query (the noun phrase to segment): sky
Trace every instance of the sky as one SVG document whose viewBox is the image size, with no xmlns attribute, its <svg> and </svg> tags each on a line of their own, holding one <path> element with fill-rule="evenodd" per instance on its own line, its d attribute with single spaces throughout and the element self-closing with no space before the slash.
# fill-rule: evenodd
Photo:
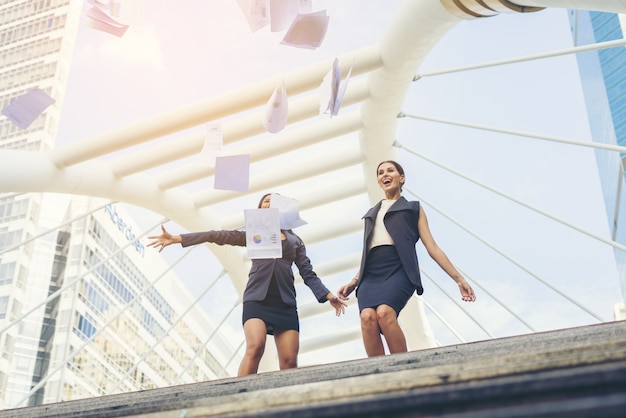
<svg viewBox="0 0 626 418">
<path fill-rule="evenodd" d="M 431 261 L 421 245 L 417 245 L 424 276 L 426 309 L 435 337 L 444 345 L 532 332 L 497 302 L 507 305 L 538 332 L 599 322 L 532 276 L 538 277 L 607 321 L 613 319 L 613 305 L 621 300 L 612 248 L 492 193 L 413 154 L 417 153 L 594 233 L 608 237 L 608 228 L 592 149 L 453 126 L 406 117 L 399 120 L 396 140 L 410 151 L 398 150 L 397 157 L 407 171 L 405 197 L 423 202 L 434 238 L 477 291 L 478 301 L 461 309 L 455 284 Z M 272 33 L 265 29 L 252 33 L 235 1 L 186 0 L 184 8 L 163 0 L 123 2 L 121 19 L 131 26 L 121 39 L 93 29 L 82 20 L 64 104 L 57 145 L 78 141 L 144 117 L 163 112 L 377 42 L 388 26 L 401 1 L 350 0 L 313 2 L 314 10 L 326 9 L 330 19 L 328 32 L 320 49 L 310 50 L 279 45 L 284 32 Z M 405 114 L 432 117 L 586 141 L 591 141 L 574 56 L 566 56 L 420 79 L 410 87 L 402 110 Z M 459 22 L 432 50 L 417 72 L 425 74 L 438 70 L 571 48 L 572 44 L 565 10 L 552 9 L 530 14 L 508 14 L 486 19 Z M 196 294 L 218 276 L 221 268 L 207 248 L 201 246 L 176 270 L 187 287 Z M 330 313 L 301 320 L 301 340 L 359 326 L 358 311 L 354 305 L 339 320 Z M 365 357 L 361 342 L 357 340 L 299 356 L 301 365 Z M 204 305 L 217 322 L 227 315 L 237 296 L 227 279 L 218 281 L 213 296 Z M 243 339 L 239 310 L 235 310 L 224 325 L 225 333 L 238 342 Z M 157 223 L 160 215 L 126 205 L 142 227 Z M 306 246 L 313 264 L 329 258 L 328 242 Z M 333 292 L 352 277 L 353 271 L 322 279 Z M 502 253 L 498 253 L 442 215 L 441 210 Z M 360 247 L 360 233 L 334 244 Z M 313 301 L 308 289 L 298 288 L 299 304 Z M 182 252 L 169 247 L 162 255 L 171 261 Z M 369 207 L 364 200 L 354 213 L 360 217 Z M 452 326 L 462 339 L 449 330 L 439 316 Z M 169 224 L 171 232 L 186 232 L 178 226 Z"/>
</svg>

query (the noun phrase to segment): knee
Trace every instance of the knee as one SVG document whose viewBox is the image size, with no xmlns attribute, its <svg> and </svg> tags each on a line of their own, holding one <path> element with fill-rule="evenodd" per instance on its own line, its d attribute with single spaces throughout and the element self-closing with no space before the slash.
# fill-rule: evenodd
<svg viewBox="0 0 626 418">
<path fill-rule="evenodd" d="M 380 305 L 376 310 L 376 314 L 378 318 L 379 323 L 384 324 L 389 324 L 397 321 L 397 314 L 393 308 L 387 305 Z"/>
<path fill-rule="evenodd" d="M 290 355 L 282 356 L 280 360 L 280 368 L 283 369 L 297 368 L 297 354 L 293 354 L 295 355 Z"/>
<path fill-rule="evenodd" d="M 378 317 L 376 311 L 373 309 L 365 309 L 360 313 L 361 323 L 362 327 L 365 328 L 374 327 L 378 327 Z"/>
<path fill-rule="evenodd" d="M 252 358 L 255 358 L 260 359 L 263 355 L 265 347 L 265 344 L 259 341 L 254 341 L 252 342 L 248 342 L 246 346 L 246 355 Z"/>
</svg>

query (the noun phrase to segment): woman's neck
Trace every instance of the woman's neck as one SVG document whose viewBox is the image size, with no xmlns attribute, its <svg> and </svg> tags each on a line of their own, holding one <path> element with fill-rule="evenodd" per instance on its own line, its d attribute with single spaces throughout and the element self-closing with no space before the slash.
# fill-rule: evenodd
<svg viewBox="0 0 626 418">
<path fill-rule="evenodd" d="M 394 193 L 386 193 L 386 200 L 398 200 L 401 196 L 402 195 L 398 192 Z"/>
</svg>

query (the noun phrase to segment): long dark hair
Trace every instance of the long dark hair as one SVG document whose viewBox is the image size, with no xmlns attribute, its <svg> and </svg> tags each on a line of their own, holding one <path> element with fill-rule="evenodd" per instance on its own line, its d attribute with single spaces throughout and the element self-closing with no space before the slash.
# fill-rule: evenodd
<svg viewBox="0 0 626 418">
<path fill-rule="evenodd" d="M 268 196 L 272 194 L 273 193 L 267 193 L 263 195 L 260 200 L 258 204 L 258 208 L 261 208 L 263 200 Z"/>
</svg>

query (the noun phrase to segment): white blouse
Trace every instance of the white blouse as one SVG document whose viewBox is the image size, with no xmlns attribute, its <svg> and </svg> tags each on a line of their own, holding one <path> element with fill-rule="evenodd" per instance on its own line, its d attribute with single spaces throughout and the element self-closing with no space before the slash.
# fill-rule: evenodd
<svg viewBox="0 0 626 418">
<path fill-rule="evenodd" d="M 397 200 L 391 200 L 385 199 L 381 202 L 381 206 L 376 218 L 373 232 L 371 241 L 368 249 L 378 246 L 383 245 L 394 245 L 393 239 L 389 234 L 385 226 L 383 221 L 384 217 L 388 210 Z"/>
</svg>

